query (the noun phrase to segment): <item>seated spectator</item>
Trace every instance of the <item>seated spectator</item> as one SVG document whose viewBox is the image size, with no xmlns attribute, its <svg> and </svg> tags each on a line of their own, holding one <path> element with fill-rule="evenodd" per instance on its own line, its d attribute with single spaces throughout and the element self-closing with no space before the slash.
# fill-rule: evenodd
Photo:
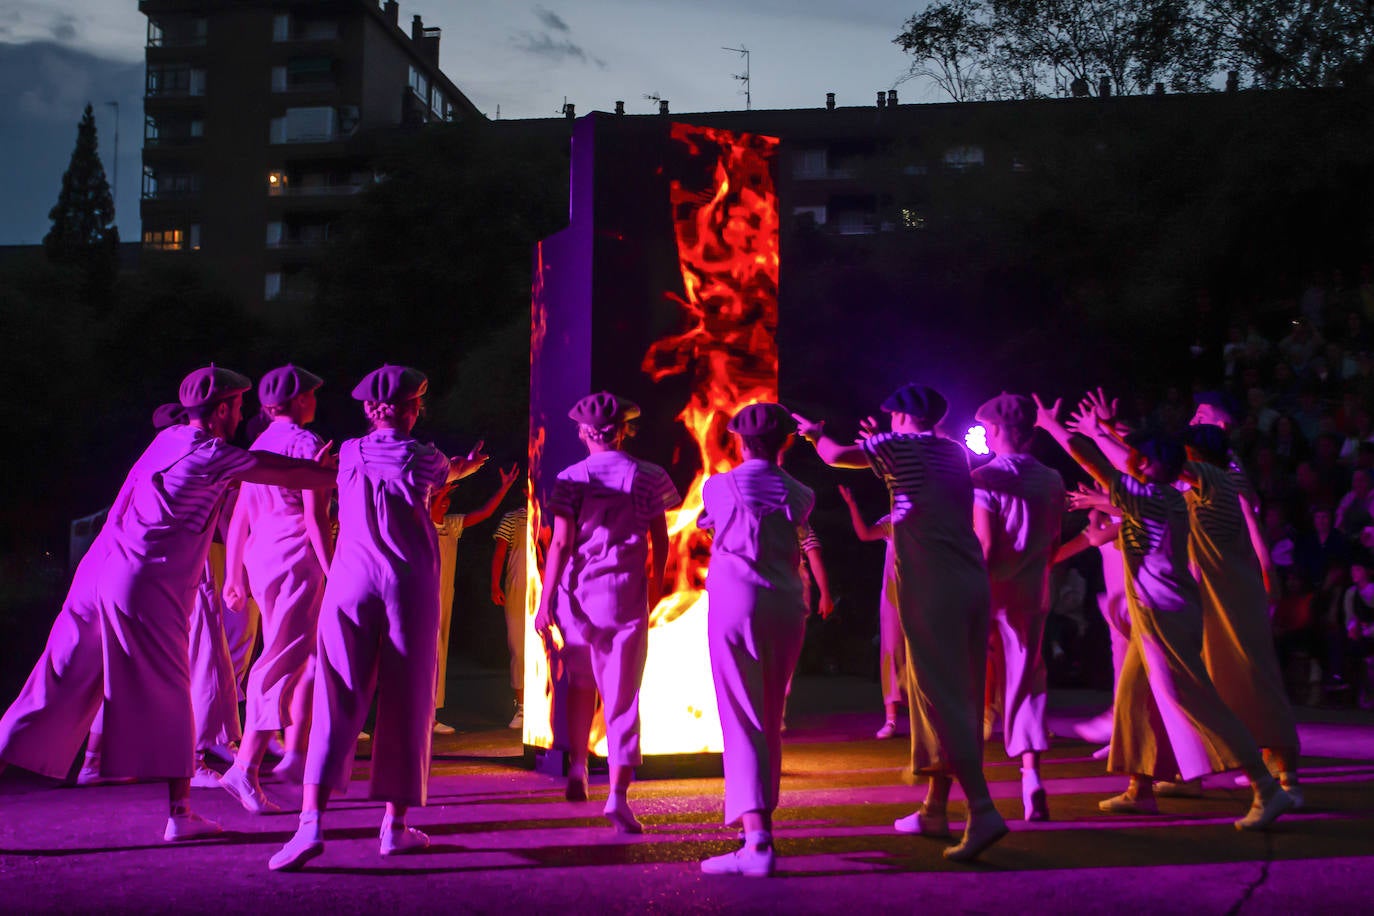
<svg viewBox="0 0 1374 916">
<path fill-rule="evenodd" d="M 1313 681 L 1315 648 L 1313 603 L 1315 597 L 1310 584 L 1297 569 L 1290 567 L 1284 576 L 1282 593 L 1275 605 L 1271 623 L 1275 640 L 1275 645 L 1289 694 L 1296 702 L 1307 702 L 1309 687 Z"/>
<path fill-rule="evenodd" d="M 1278 342 L 1278 349 L 1281 360 L 1294 370 L 1301 371 L 1322 346 L 1322 338 L 1309 321 L 1302 318 L 1293 319 L 1290 331 Z"/>
<path fill-rule="evenodd" d="M 1336 510 L 1335 525 L 1343 533 L 1352 539 L 1357 539 L 1364 528 L 1374 523 L 1374 474 L 1365 469 L 1358 469 L 1352 474 L 1350 491 L 1342 498 Z"/>
<path fill-rule="evenodd" d="M 1363 708 L 1374 708 L 1374 683 L 1370 683 L 1374 670 L 1371 661 L 1374 657 L 1374 583 L 1371 579 L 1371 573 L 1374 569 L 1374 557 L 1362 549 L 1353 558 L 1350 567 L 1350 584 L 1343 596 L 1339 625 L 1330 629 L 1328 647 L 1329 682 L 1339 685 L 1347 681 L 1356 691 L 1355 698 Z"/>
<path fill-rule="evenodd" d="M 1256 386 L 1248 389 L 1247 394 L 1247 402 L 1250 414 L 1253 418 L 1258 432 L 1263 436 L 1267 437 L 1272 435 L 1275 423 L 1279 416 L 1278 412 L 1269 406 L 1268 394 L 1260 387 Z"/>
<path fill-rule="evenodd" d="M 1297 465 L 1307 457 L 1308 449 L 1306 440 L 1298 429 L 1292 417 L 1282 413 L 1276 421 L 1274 427 L 1273 449 L 1281 473 L 1290 474 L 1296 469 Z"/>
</svg>

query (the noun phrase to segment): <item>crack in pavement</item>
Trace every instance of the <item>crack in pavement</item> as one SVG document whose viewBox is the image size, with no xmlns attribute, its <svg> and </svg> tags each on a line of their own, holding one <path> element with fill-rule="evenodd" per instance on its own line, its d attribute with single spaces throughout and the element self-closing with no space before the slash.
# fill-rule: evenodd
<svg viewBox="0 0 1374 916">
<path fill-rule="evenodd" d="M 1226 916 L 1237 916 L 1258 890 L 1267 881 L 1273 861 L 1274 849 L 1274 839 L 1272 834 L 1266 832 L 1264 836 L 1265 842 L 1265 855 L 1260 867 L 1259 876 L 1246 887 L 1237 901 L 1227 912 Z"/>
</svg>

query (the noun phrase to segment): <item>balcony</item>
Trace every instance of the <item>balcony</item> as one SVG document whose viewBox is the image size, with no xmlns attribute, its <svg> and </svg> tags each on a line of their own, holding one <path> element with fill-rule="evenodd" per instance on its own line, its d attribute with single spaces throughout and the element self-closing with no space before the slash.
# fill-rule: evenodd
<svg viewBox="0 0 1374 916">
<path fill-rule="evenodd" d="M 146 72 L 145 89 L 145 98 L 150 99 L 203 97 L 205 93 L 206 79 L 206 70 L 182 65 L 149 66 Z"/>
<path fill-rule="evenodd" d="M 146 48 L 181 48 L 202 47 L 206 45 L 208 36 L 208 23 L 204 17 L 180 17 L 160 20 L 148 19 Z"/>
</svg>

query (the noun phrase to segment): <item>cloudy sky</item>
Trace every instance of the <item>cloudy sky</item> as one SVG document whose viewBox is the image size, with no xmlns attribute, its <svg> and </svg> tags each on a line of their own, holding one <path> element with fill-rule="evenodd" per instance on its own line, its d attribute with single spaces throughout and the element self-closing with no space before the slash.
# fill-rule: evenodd
<svg viewBox="0 0 1374 916">
<path fill-rule="evenodd" d="M 743 72 L 743 59 L 721 47 L 747 47 L 751 52 L 752 99 L 755 108 L 820 107 L 827 91 L 835 91 L 839 105 L 871 105 L 877 91 L 899 84 L 909 61 L 890 40 L 924 0 L 552 0 L 539 3 L 505 0 L 401 0 L 402 22 L 419 13 L 427 25 L 443 28 L 441 66 L 450 77 L 489 117 L 520 118 L 557 116 L 566 97 L 581 112 L 610 109 L 622 99 L 631 113 L 649 113 L 658 107 L 646 94 L 669 99 L 674 112 L 744 108 L 741 83 L 731 75 Z M 42 238 L 83 106 L 88 101 L 96 106 L 107 171 L 113 171 L 114 108 L 104 103 L 120 102 L 119 206 L 125 239 L 136 239 L 144 22 L 133 0 L 0 0 L 0 160 L 6 167 L 0 175 L 0 244 L 32 243 Z M 899 86 L 904 101 L 938 101 L 938 96 L 914 82 Z"/>
</svg>

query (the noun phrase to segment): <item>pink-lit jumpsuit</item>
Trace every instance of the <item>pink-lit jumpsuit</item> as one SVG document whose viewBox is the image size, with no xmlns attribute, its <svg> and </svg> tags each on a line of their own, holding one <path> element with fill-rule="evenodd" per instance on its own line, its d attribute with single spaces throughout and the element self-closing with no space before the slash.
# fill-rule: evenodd
<svg viewBox="0 0 1374 916">
<path fill-rule="evenodd" d="M 746 811 L 773 812 L 778 803 L 782 752 L 782 727 L 786 690 L 801 652 L 807 614 L 799 572 L 800 540 L 814 502 L 814 493 L 768 460 L 751 459 L 729 472 L 709 478 L 703 488 L 703 510 L 696 524 L 715 531 L 708 577 L 708 640 L 714 685 L 724 741 L 725 793 L 725 823 L 734 825 Z"/>
<path fill-rule="evenodd" d="M 1048 750 L 1045 715 L 1047 700 L 1047 673 L 1041 649 L 1049 608 L 1049 567 L 1060 536 L 1065 494 L 1061 476 L 1029 455 L 998 456 L 972 472 L 975 505 L 989 513 L 994 521 L 988 559 L 993 625 L 999 631 L 1004 663 L 1004 741 L 1008 756 Z"/>
<path fill-rule="evenodd" d="M 884 705 L 906 703 L 907 668 L 906 643 L 902 630 L 898 602 L 898 587 L 896 577 L 891 518 L 890 513 L 877 520 L 873 526 L 883 533 L 885 552 L 879 604 L 879 673 Z"/>
<path fill-rule="evenodd" d="M 301 490 L 247 483 L 241 487 L 239 512 L 249 511 L 249 530 L 243 558 L 250 588 L 261 614 L 263 649 L 248 675 L 246 728 L 257 731 L 274 731 L 296 723 L 290 721 L 290 704 L 296 689 L 310 689 L 316 638 L 316 623 L 323 594 L 324 571 L 309 536 Z M 274 419 L 253 443 L 252 449 L 302 459 L 313 459 L 324 443 L 319 436 L 287 419 Z"/>
<path fill-rule="evenodd" d="M 222 601 L 222 576 L 216 577 L 216 569 L 222 574 L 224 567 L 224 544 L 212 542 L 209 555 L 195 589 L 190 620 L 190 647 L 191 695 L 196 728 L 195 748 L 200 751 L 242 740 L 242 731 L 238 706 L 239 696 L 225 624 L 226 610 Z"/>
<path fill-rule="evenodd" d="M 439 615 L 439 560 L 436 533 L 427 508 L 434 490 L 446 483 L 450 461 L 438 450 L 399 431 L 382 429 L 342 444 L 338 468 L 339 534 L 319 616 L 312 726 L 304 782 L 344 791 L 349 783 L 357 738 L 376 693 L 377 715 L 373 736 L 369 798 L 410 806 L 425 804 L 433 721 Z"/>
<path fill-rule="evenodd" d="M 571 683 L 583 687 L 595 686 L 602 698 L 608 745 L 607 758 L 613 766 L 636 766 L 641 762 L 638 699 L 648 648 L 647 564 L 649 559 L 648 531 L 652 518 L 681 503 L 679 495 L 664 469 L 617 451 L 595 453 L 559 473 L 548 507 L 550 514 L 570 519 L 575 529 L 572 550 L 553 599 L 553 616 L 566 641 L 562 658 Z"/>
<path fill-rule="evenodd" d="M 18 698 L 0 721 L 0 760 L 56 778 L 64 777 L 104 698 L 104 720 L 100 775 L 112 778 L 178 779 L 192 776 L 194 735 L 189 656 L 189 619 L 193 594 L 204 568 L 214 526 L 227 486 L 253 461 L 247 453 L 193 426 L 172 426 L 160 432 L 130 470 L 98 539 L 81 563 L 43 655 Z"/>
</svg>

